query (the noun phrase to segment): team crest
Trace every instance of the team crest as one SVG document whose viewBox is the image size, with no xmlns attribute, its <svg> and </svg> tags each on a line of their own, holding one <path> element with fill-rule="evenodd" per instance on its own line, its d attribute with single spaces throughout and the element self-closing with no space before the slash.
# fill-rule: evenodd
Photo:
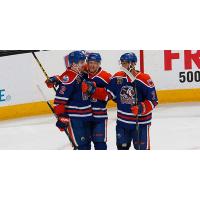
<svg viewBox="0 0 200 200">
<path fill-rule="evenodd" d="M 134 98 L 135 94 L 135 91 L 133 87 L 131 86 L 124 86 L 121 88 L 120 95 L 120 99 L 122 104 L 131 104 L 131 105 L 135 103 L 135 96 Z"/>
<path fill-rule="evenodd" d="M 63 82 L 68 82 L 69 81 L 69 77 L 68 76 L 64 76 L 63 78 Z"/>
</svg>

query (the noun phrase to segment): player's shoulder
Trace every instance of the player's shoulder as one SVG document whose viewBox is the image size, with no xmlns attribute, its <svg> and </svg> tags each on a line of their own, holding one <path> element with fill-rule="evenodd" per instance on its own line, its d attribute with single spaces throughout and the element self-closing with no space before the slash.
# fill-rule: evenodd
<svg viewBox="0 0 200 200">
<path fill-rule="evenodd" d="M 101 70 L 99 74 L 97 75 L 106 82 L 109 83 L 112 76 L 110 73 L 104 70 Z"/>
<path fill-rule="evenodd" d="M 112 78 L 114 79 L 117 78 L 126 78 L 126 73 L 122 71 L 119 71 L 115 73 Z"/>
<path fill-rule="evenodd" d="M 137 80 L 141 82 L 145 85 L 149 87 L 154 87 L 154 84 L 149 74 L 140 72 L 139 73 L 136 77 Z"/>
<path fill-rule="evenodd" d="M 77 78 L 78 74 L 71 70 L 66 70 L 60 77 L 60 79 L 63 85 L 64 84 L 69 84 L 73 83 L 76 78 Z"/>
</svg>

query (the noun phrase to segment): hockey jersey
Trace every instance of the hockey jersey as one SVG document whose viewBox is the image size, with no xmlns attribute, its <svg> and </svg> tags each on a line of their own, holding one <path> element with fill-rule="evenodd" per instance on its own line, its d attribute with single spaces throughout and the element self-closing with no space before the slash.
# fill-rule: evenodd
<svg viewBox="0 0 200 200">
<path fill-rule="evenodd" d="M 91 97 L 91 103 L 92 107 L 93 115 L 94 120 L 97 121 L 104 120 L 108 118 L 107 113 L 107 109 L 106 107 L 108 99 L 106 100 L 99 100 L 95 98 Z M 112 76 L 111 74 L 105 71 L 100 68 L 98 72 L 94 75 L 92 75 L 89 73 L 88 72 L 87 80 L 95 82 L 97 87 L 100 88 L 106 88 L 110 81 Z"/>
<path fill-rule="evenodd" d="M 106 91 L 98 89 L 94 95 L 96 98 L 103 99 L 113 99 L 117 104 L 117 123 L 122 126 L 125 127 L 129 126 L 131 128 L 135 128 L 136 120 L 137 122 L 137 117 L 133 115 L 132 110 L 131 112 L 131 107 L 137 103 L 142 103 L 144 108 L 144 113 L 138 116 L 138 120 L 139 124 L 151 124 L 152 115 L 152 111 L 158 102 L 156 91 L 154 84 L 149 75 L 140 72 L 136 75 L 136 79 L 133 83 L 131 80 L 125 73 L 126 72 L 121 71 L 116 73 L 112 78 L 110 82 L 107 86 Z"/>
<path fill-rule="evenodd" d="M 69 118 L 77 118 L 83 120 L 92 120 L 92 109 L 90 99 L 88 96 L 82 93 L 81 86 L 84 77 L 77 73 L 71 69 L 67 69 L 61 76 L 56 76 L 59 78 L 60 82 L 59 86 L 57 90 L 56 95 L 54 102 L 55 106 L 60 105 L 65 105 L 65 112 Z"/>
</svg>

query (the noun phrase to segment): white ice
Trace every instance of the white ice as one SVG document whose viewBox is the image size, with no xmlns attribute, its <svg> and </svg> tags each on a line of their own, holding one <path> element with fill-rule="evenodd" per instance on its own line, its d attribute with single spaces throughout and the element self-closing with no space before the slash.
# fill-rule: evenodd
<svg viewBox="0 0 200 200">
<path fill-rule="evenodd" d="M 200 103 L 179 103 L 175 104 L 161 105 L 154 110 L 153 118 L 152 122 L 152 126 L 150 130 L 151 138 L 151 148 L 156 150 L 157 149 L 200 149 Z M 55 119 L 51 114 L 46 116 L 39 116 L 19 119 L 15 120 L 1 121 L 0 124 L 0 149 L 34 149 L 38 150 L 43 149 L 57 149 L 59 150 L 72 149 L 70 144 L 65 133 L 61 133 L 55 126 Z M 115 140 L 116 109 L 109 109 L 108 136 L 108 149 L 116 149 Z"/>
</svg>

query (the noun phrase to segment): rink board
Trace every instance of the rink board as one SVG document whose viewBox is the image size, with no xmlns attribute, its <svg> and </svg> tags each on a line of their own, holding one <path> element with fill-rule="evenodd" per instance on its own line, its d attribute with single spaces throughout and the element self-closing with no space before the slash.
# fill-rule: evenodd
<svg viewBox="0 0 200 200">
<path fill-rule="evenodd" d="M 24 104 L 14 105 L 10 106 L 0 107 L 0 120 L 4 120 L 8 119 L 24 117 L 31 116 L 47 114 L 51 113 L 51 111 L 47 105 L 46 103 L 41 101 L 41 102 L 28 103 Z M 195 102 L 200 101 L 200 89 L 185 89 L 183 90 L 169 90 L 159 91 L 157 92 L 159 101 L 160 104 L 165 103 L 186 102 Z M 110 108 L 116 107 L 116 105 L 113 101 L 109 101 L 107 107 Z"/>
<path fill-rule="evenodd" d="M 200 101 L 200 91 L 199 87 L 200 79 L 200 50 L 175 50 L 172 51 L 168 50 L 134 50 L 138 58 L 137 69 L 149 74 L 152 78 L 155 84 L 158 94 L 159 103 L 190 102 Z M 47 99 L 53 99 L 55 95 L 54 91 L 48 89 L 44 83 L 46 78 L 39 67 L 32 54 L 28 53 L 24 54 L 2 57 L 0 59 L 0 65 L 1 69 L 0 80 L 0 120 L 14 118 L 37 115 L 51 113 L 46 103 L 42 102 L 44 100 L 43 96 L 38 89 L 38 85 Z M 66 69 L 65 56 L 71 51 L 42 51 L 36 53 L 38 57 L 50 77 L 51 76 L 57 74 L 62 74 Z M 119 69 L 119 56 L 128 51 L 120 50 L 108 50 L 110 51 L 100 50 L 102 58 L 102 68 L 114 75 Z M 113 107 L 116 105 L 112 102 L 109 102 L 108 107 Z"/>
</svg>

